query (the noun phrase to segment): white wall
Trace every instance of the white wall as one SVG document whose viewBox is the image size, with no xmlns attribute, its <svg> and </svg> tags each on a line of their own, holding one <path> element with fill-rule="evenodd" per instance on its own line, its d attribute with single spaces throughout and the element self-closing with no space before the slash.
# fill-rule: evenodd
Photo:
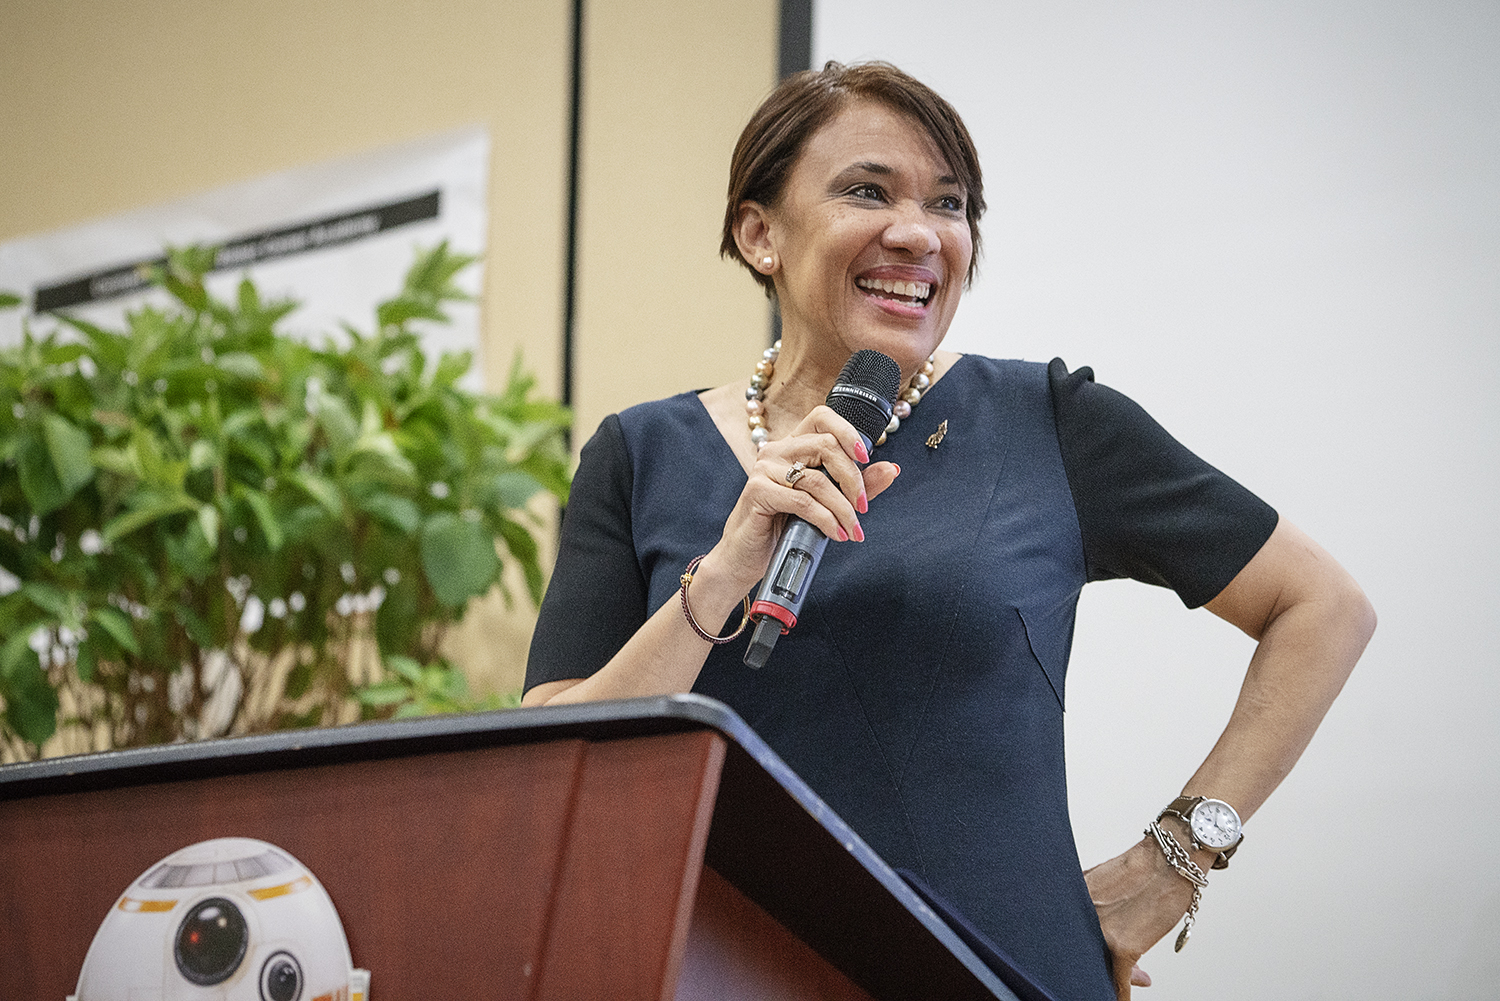
<svg viewBox="0 0 1500 1001">
<path fill-rule="evenodd" d="M 1500 32 L 1500 3 L 1433 0 L 1175 3 L 816 0 L 814 60 L 887 58 L 932 84 L 963 112 L 983 154 L 989 204 L 981 276 L 954 324 L 948 347 L 1095 367 L 1099 379 L 1132 395 L 1193 449 L 1246 483 L 1329 548 L 1366 588 L 1382 619 L 1373 644 L 1297 770 L 1249 825 L 1246 846 L 1207 891 L 1192 945 L 1176 956 L 1164 941 L 1144 960 L 1157 982 L 1146 998 L 1464 998 L 1500 996 L 1500 893 L 1493 833 L 1500 829 L 1500 529 Z M 1205 612 L 1186 613 L 1170 592 L 1114 581 L 1086 588 L 1067 691 L 1071 798 L 1081 858 L 1090 865 L 1124 849 L 1189 776 L 1227 718 L 1251 643 Z"/>
</svg>

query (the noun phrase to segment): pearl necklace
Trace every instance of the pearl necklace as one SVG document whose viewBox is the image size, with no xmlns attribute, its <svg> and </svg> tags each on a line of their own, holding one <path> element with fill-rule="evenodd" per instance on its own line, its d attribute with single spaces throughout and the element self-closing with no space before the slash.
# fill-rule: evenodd
<svg viewBox="0 0 1500 1001">
<path fill-rule="evenodd" d="M 761 361 L 757 363 L 746 393 L 747 420 L 751 439 L 757 449 L 763 448 L 770 438 L 765 419 L 764 393 L 770 384 L 781 347 L 779 338 L 773 346 L 765 350 Z M 901 421 L 909 417 L 913 408 L 931 384 L 935 356 L 930 356 L 920 370 L 912 377 L 907 388 L 893 404 L 893 416 L 875 445 L 883 445 L 889 435 L 899 429 Z"/>
</svg>

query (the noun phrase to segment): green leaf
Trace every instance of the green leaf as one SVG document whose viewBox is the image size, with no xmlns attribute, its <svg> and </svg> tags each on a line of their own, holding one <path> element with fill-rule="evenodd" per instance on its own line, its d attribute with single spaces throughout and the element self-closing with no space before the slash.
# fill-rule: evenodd
<svg viewBox="0 0 1500 1001">
<path fill-rule="evenodd" d="M 17 437 L 15 456 L 18 477 L 22 491 L 33 512 L 39 516 L 44 516 L 64 504 L 70 497 L 64 491 L 55 469 L 43 435 L 34 427 L 23 430 Z"/>
<path fill-rule="evenodd" d="M 422 679 L 422 667 L 415 659 L 402 655 L 392 654 L 384 658 L 385 665 L 399 676 L 412 684 L 419 684 Z"/>
<path fill-rule="evenodd" d="M 404 455 L 391 434 L 385 430 L 378 411 L 373 402 L 366 400 L 362 409 L 361 422 L 358 437 L 353 446 L 354 455 L 375 457 L 382 464 L 401 477 L 414 477 L 416 471 L 410 460 Z"/>
<path fill-rule="evenodd" d="M 333 481 L 313 473 L 287 473 L 285 479 L 298 487 L 310 497 L 321 505 L 337 519 L 343 516 L 343 499 L 338 487 Z"/>
<path fill-rule="evenodd" d="M 133 479 L 142 479 L 142 471 L 134 449 L 101 446 L 93 450 L 91 457 L 96 468 L 100 468 Z"/>
<path fill-rule="evenodd" d="M 25 657 L 7 674 L 0 686 L 0 692 L 6 701 L 5 716 L 11 728 L 26 741 L 39 746 L 52 736 L 56 729 L 56 717 L 59 706 L 57 693 L 51 686 L 35 652 L 27 648 Z"/>
<path fill-rule="evenodd" d="M 322 427 L 336 455 L 342 458 L 355 443 L 359 435 L 360 427 L 353 414 L 343 400 L 335 396 L 324 393 L 316 398 L 316 422 Z"/>
<path fill-rule="evenodd" d="M 433 372 L 431 382 L 438 387 L 448 387 L 453 385 L 467 373 L 471 367 L 473 358 L 471 352 L 444 352 Z"/>
<path fill-rule="evenodd" d="M 472 298 L 452 284 L 451 280 L 457 273 L 479 259 L 475 256 L 450 251 L 447 240 L 443 241 L 428 251 L 419 251 L 416 260 L 406 276 L 405 287 L 409 293 L 424 294 L 443 300 L 467 300 Z"/>
<path fill-rule="evenodd" d="M 185 281 L 199 281 L 214 268 L 218 252 L 218 247 L 194 244 L 179 248 L 168 248 L 167 263 L 174 275 Z"/>
<path fill-rule="evenodd" d="M 44 361 L 49 365 L 59 365 L 74 361 L 86 354 L 88 350 L 86 345 L 74 342 L 70 343 L 56 344 L 50 343 L 50 337 L 43 352 Z"/>
<path fill-rule="evenodd" d="M 449 703 L 456 709 L 460 709 L 462 704 L 468 701 L 468 687 L 467 680 L 462 673 L 448 663 L 444 662 L 427 667 L 424 672 L 424 681 L 428 689 Z"/>
<path fill-rule="evenodd" d="M 209 297 L 203 286 L 197 283 L 186 282 L 165 272 L 158 272 L 154 280 L 182 303 L 195 311 L 200 312 L 207 310 L 209 306 Z"/>
<path fill-rule="evenodd" d="M 57 413 L 44 414 L 42 421 L 43 433 L 49 454 L 65 500 L 70 498 L 84 485 L 92 479 L 94 470 L 90 457 L 91 440 L 88 434 Z"/>
<path fill-rule="evenodd" d="M 201 617 L 193 608 L 180 603 L 174 603 L 173 611 L 174 617 L 193 642 L 202 650 L 212 649 L 219 645 L 208 622 Z"/>
<path fill-rule="evenodd" d="M 276 467 L 275 450 L 268 441 L 263 427 L 248 428 L 236 434 L 230 431 L 231 423 L 246 424 L 261 417 L 258 413 L 242 412 L 225 421 L 224 436 L 229 449 L 248 458 L 262 475 L 270 475 Z"/>
<path fill-rule="evenodd" d="M 74 600 L 69 594 L 47 584 L 39 582 L 28 582 L 21 587 L 21 592 L 38 608 L 49 613 L 60 621 L 66 621 L 74 616 Z"/>
<path fill-rule="evenodd" d="M 128 350 L 131 340 L 128 336 L 106 330 L 79 318 L 59 313 L 56 318 L 62 323 L 76 330 L 83 335 L 93 349 L 96 361 L 101 369 L 119 370 L 127 364 Z"/>
<path fill-rule="evenodd" d="M 544 581 L 539 559 L 539 550 L 534 537 L 521 525 L 509 519 L 502 519 L 500 523 L 500 533 L 506 544 L 508 551 L 518 560 L 527 584 L 528 592 L 534 604 L 539 606 L 544 592 Z"/>
<path fill-rule="evenodd" d="M 533 455 L 519 465 L 534 477 L 561 503 L 566 503 L 571 489 L 571 479 L 566 461 L 560 458 L 556 458 L 538 453 Z"/>
<path fill-rule="evenodd" d="M 282 528 L 273 510 L 268 496 L 263 492 L 248 488 L 238 487 L 236 493 L 250 506 L 269 548 L 273 551 L 279 550 L 284 540 Z"/>
<path fill-rule="evenodd" d="M 423 610 L 420 598 L 419 575 L 414 571 L 390 588 L 376 613 L 376 639 L 382 650 L 411 649 L 419 640 L 423 625 L 428 619 Z"/>
<path fill-rule="evenodd" d="M 7 292 L 0 292 L 0 308 L 10 308 L 21 304 L 23 300 L 19 295 Z"/>
<path fill-rule="evenodd" d="M 165 266 L 150 266 L 147 271 L 150 280 L 166 289 L 181 302 L 195 312 L 204 312 L 210 308 L 211 302 L 203 283 L 203 276 L 212 270 L 217 249 L 212 247 L 190 246 L 183 248 L 169 248 Z"/>
<path fill-rule="evenodd" d="M 174 569 L 185 574 L 194 581 L 201 583 L 215 568 L 214 554 L 217 547 L 205 536 L 202 526 L 203 508 L 199 507 L 196 518 L 191 519 L 180 531 L 167 532 L 157 537 Z"/>
<path fill-rule="evenodd" d="M 254 425 L 264 425 L 266 417 L 258 408 L 233 411 L 225 417 L 220 429 L 220 434 L 227 439 L 234 439 L 243 434 Z"/>
<path fill-rule="evenodd" d="M 90 612 L 89 619 L 100 626 L 115 642 L 120 648 L 132 654 L 139 655 L 140 649 L 130 618 L 117 609 L 110 607 L 96 607 Z"/>
<path fill-rule="evenodd" d="M 196 511 L 201 504 L 190 496 L 183 494 L 174 496 L 149 495 L 145 503 L 113 519 L 103 530 L 102 534 L 106 543 L 112 543 L 146 525 L 172 515 L 189 511 Z"/>
<path fill-rule="evenodd" d="M 97 669 L 97 658 L 92 641 L 86 640 L 79 644 L 75 660 L 75 667 L 79 679 L 85 683 L 93 683 Z"/>
<path fill-rule="evenodd" d="M 261 303 L 258 291 L 248 276 L 243 278 L 238 287 L 238 305 L 240 312 L 249 316 L 257 316 L 261 310 Z"/>
<path fill-rule="evenodd" d="M 15 671 L 19 669 L 27 656 L 35 658 L 36 654 L 29 646 L 31 636 L 42 623 L 33 623 L 14 632 L 0 647 L 0 678 L 8 677 Z"/>
<path fill-rule="evenodd" d="M 411 689 L 401 681 L 393 679 L 360 688 L 355 694 L 362 704 L 374 707 L 382 707 L 406 703 L 411 697 Z"/>
<path fill-rule="evenodd" d="M 422 517 L 420 509 L 414 502 L 406 498 L 382 492 L 376 492 L 359 499 L 356 505 L 362 510 L 384 523 L 406 534 L 414 533 L 420 527 Z"/>
<path fill-rule="evenodd" d="M 311 664 L 299 663 L 289 671 L 284 685 L 283 693 L 286 698 L 293 700 L 299 699 L 310 689 L 313 679 L 313 670 Z"/>
<path fill-rule="evenodd" d="M 278 521 L 283 537 L 283 546 L 307 542 L 318 548 L 325 548 L 330 544 L 342 546 L 349 540 L 341 524 L 330 521 L 327 511 L 318 504 L 306 503 L 283 512 Z"/>
<path fill-rule="evenodd" d="M 430 517 L 423 529 L 420 546 L 424 572 L 436 598 L 441 604 L 451 607 L 461 606 L 472 598 L 486 593 L 497 578 L 500 566 L 493 539 L 481 525 L 445 512 Z"/>
<path fill-rule="evenodd" d="M 524 507 L 531 498 L 543 489 L 542 484 L 529 474 L 518 470 L 513 470 L 499 474 L 494 478 L 493 485 L 498 495 L 499 502 L 508 508 L 515 509 Z"/>
<path fill-rule="evenodd" d="M 400 326 L 413 319 L 423 319 L 440 322 L 446 320 L 446 316 L 431 299 L 405 295 L 381 304 L 377 310 L 377 319 L 381 327 Z"/>
<path fill-rule="evenodd" d="M 163 447 L 163 443 L 145 424 L 137 424 L 131 436 L 132 444 L 144 481 L 159 489 L 167 491 L 181 491 L 188 469 L 188 461 L 170 459 Z"/>
<path fill-rule="evenodd" d="M 241 352 L 220 354 L 216 360 L 217 367 L 226 373 L 247 380 L 258 380 L 264 377 L 264 368 L 259 360 L 254 355 Z"/>
</svg>

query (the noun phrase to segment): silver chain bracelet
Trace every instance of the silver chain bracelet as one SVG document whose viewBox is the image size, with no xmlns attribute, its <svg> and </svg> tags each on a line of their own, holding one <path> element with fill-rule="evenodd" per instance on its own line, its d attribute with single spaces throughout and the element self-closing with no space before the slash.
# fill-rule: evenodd
<svg viewBox="0 0 1500 1001">
<path fill-rule="evenodd" d="M 1158 822 L 1152 821 L 1144 833 L 1152 834 L 1172 869 L 1193 885 L 1193 896 L 1186 913 L 1183 927 L 1176 940 L 1174 950 L 1180 952 L 1189 939 L 1200 903 L 1202 889 L 1208 885 L 1206 874 L 1192 859 L 1188 852 L 1172 834 L 1161 827 Z"/>
</svg>

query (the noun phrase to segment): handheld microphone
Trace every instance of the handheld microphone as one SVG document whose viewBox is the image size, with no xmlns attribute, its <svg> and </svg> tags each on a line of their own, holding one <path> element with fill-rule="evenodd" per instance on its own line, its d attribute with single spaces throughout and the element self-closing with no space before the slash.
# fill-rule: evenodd
<svg viewBox="0 0 1500 1001">
<path fill-rule="evenodd" d="M 829 538 L 821 530 L 795 515 L 788 519 L 750 612 L 756 623 L 743 663 L 756 669 L 765 665 L 777 640 L 794 626 Z M 894 360 L 877 351 L 866 349 L 855 353 L 846 363 L 825 401 L 827 406 L 850 423 L 860 435 L 867 451 L 889 423 L 900 384 L 900 370 Z"/>
</svg>

